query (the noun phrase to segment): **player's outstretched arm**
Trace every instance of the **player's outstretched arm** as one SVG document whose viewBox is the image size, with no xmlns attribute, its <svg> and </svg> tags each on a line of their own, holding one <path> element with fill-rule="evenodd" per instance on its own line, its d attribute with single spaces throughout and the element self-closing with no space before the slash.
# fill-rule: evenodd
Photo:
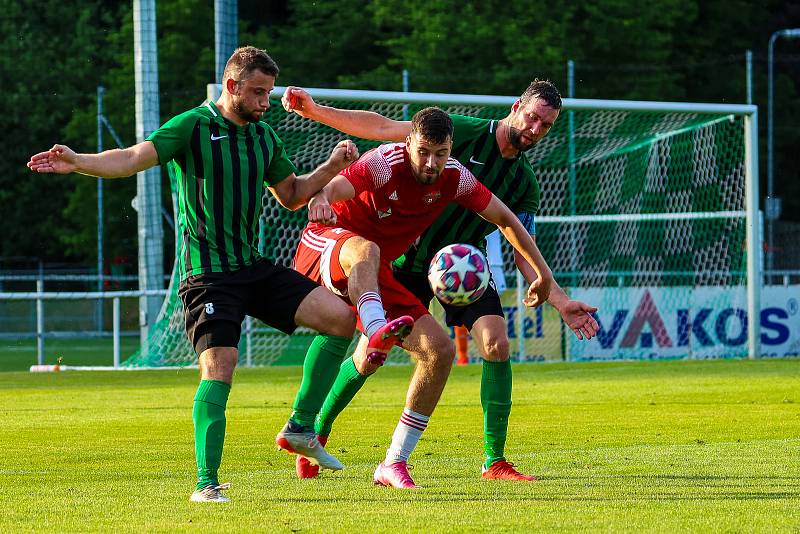
<svg viewBox="0 0 800 534">
<path fill-rule="evenodd" d="M 578 339 L 590 339 L 594 337 L 599 329 L 599 325 L 592 314 L 596 312 L 597 308 L 580 301 L 570 299 L 557 282 L 553 279 L 551 290 L 547 302 L 557 310 L 565 323 L 574 333 Z M 515 263 L 527 281 L 531 284 L 536 278 L 536 273 L 529 263 L 515 249 Z"/>
<path fill-rule="evenodd" d="M 351 199 L 356 195 L 355 189 L 350 181 L 344 175 L 338 175 L 325 186 L 318 194 L 311 198 L 308 204 L 308 218 L 310 222 L 315 222 L 328 225 L 335 225 L 337 221 L 336 215 L 330 206 L 334 203 Z"/>
<path fill-rule="evenodd" d="M 33 155 L 27 165 L 33 172 L 65 174 L 75 172 L 96 177 L 111 178 L 127 177 L 154 166 L 158 164 L 158 155 L 152 142 L 145 141 L 128 148 L 108 150 L 98 154 L 78 154 L 65 145 L 55 145 L 50 150 Z"/>
<path fill-rule="evenodd" d="M 328 160 L 310 173 L 298 177 L 292 174 L 280 182 L 269 188 L 271 192 L 282 206 L 294 211 L 307 204 L 310 198 L 319 192 L 336 176 L 359 157 L 358 149 L 352 141 L 346 140 L 339 142 L 333 150 Z"/>
<path fill-rule="evenodd" d="M 536 307 L 541 305 L 548 299 L 553 281 L 552 273 L 531 236 L 519 220 L 502 201 L 493 195 L 488 205 L 479 215 L 488 221 L 498 226 L 501 233 L 522 256 L 534 270 L 535 278 L 530 285 L 524 302 L 527 306 Z"/>
<path fill-rule="evenodd" d="M 286 111 L 296 113 L 301 116 L 321 123 L 336 129 L 344 133 L 364 139 L 383 141 L 404 141 L 411 131 L 411 121 L 396 121 L 373 112 L 360 110 L 345 110 L 317 104 L 308 92 L 301 88 L 288 86 L 282 98 L 282 103 Z"/>
</svg>

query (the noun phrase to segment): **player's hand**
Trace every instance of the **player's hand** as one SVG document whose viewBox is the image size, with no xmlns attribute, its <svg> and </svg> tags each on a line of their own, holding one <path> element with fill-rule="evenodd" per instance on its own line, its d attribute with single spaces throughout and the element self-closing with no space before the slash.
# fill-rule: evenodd
<svg viewBox="0 0 800 534">
<path fill-rule="evenodd" d="M 553 281 L 552 276 L 540 276 L 530 285 L 527 291 L 527 297 L 522 300 L 524 304 L 529 307 L 535 308 L 542 305 L 549 297 L 551 286 Z"/>
<path fill-rule="evenodd" d="M 48 151 L 38 153 L 32 156 L 27 164 L 28 168 L 35 172 L 42 173 L 51 173 L 66 174 L 77 171 L 77 156 L 75 152 L 65 145 L 60 145 L 56 144 Z"/>
<path fill-rule="evenodd" d="M 558 310 L 563 320 L 574 333 L 579 340 L 585 339 L 588 340 L 594 337 L 597 333 L 599 329 L 599 325 L 592 315 L 598 309 L 580 301 L 574 300 L 569 300 Z"/>
<path fill-rule="evenodd" d="M 328 162 L 335 170 L 337 174 L 342 170 L 358 159 L 359 153 L 357 146 L 350 139 L 339 142 L 331 153 Z"/>
<path fill-rule="evenodd" d="M 296 113 L 302 117 L 307 117 L 316 104 L 310 94 L 301 88 L 293 86 L 287 86 L 281 100 L 284 108 L 288 112 L 292 112 Z"/>
<path fill-rule="evenodd" d="M 323 195 L 316 195 L 309 200 L 308 205 L 308 218 L 310 222 L 314 222 L 332 226 L 336 224 L 337 220 L 335 212 L 332 209 L 329 202 Z"/>
</svg>

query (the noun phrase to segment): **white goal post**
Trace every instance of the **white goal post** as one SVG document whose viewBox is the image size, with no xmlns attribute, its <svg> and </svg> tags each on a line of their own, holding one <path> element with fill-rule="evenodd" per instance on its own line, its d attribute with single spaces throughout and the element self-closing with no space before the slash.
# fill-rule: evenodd
<svg viewBox="0 0 800 534">
<path fill-rule="evenodd" d="M 501 296 L 509 322 L 509 336 L 518 361 L 615 359 L 755 357 L 761 356 L 761 240 L 758 204 L 757 106 L 745 105 L 572 99 L 563 99 L 563 117 L 540 143 L 527 153 L 541 185 L 542 201 L 537 219 L 537 242 L 561 284 L 575 296 L 600 307 L 602 332 L 591 344 L 576 342 L 549 306 L 526 311 L 519 296 L 521 287 L 507 244 L 503 245 L 506 275 L 517 283 Z M 307 88 L 315 100 L 339 107 L 372 110 L 395 119 L 405 119 L 425 105 L 437 105 L 449 112 L 488 118 L 502 118 L 518 97 Z M 147 345 L 121 366 L 156 368 L 193 365 L 197 361 L 184 333 L 182 312 L 178 298 L 176 272 Z M 283 111 L 278 102 L 286 87 L 275 87 L 266 119 L 278 133 L 298 168 L 306 172 L 322 162 L 344 134 Z M 304 352 L 296 338 L 310 339 L 311 332 L 301 331 L 291 339 L 250 319 L 244 324 L 240 349 L 243 365 L 284 364 L 287 351 Z M 301 214 L 290 214 L 267 195 L 263 201 L 261 251 L 283 265 L 291 261 L 303 223 Z M 221 91 L 218 83 L 207 86 L 207 98 L 217 99 Z M 362 151 L 377 143 L 355 140 Z M 402 354 L 391 353 L 390 361 L 407 362 Z"/>
</svg>

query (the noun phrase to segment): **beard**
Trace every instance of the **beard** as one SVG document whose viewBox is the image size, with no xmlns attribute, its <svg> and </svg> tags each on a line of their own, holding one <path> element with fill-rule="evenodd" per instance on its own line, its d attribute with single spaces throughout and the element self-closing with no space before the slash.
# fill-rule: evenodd
<svg viewBox="0 0 800 534">
<path fill-rule="evenodd" d="M 232 104 L 232 109 L 235 114 L 241 119 L 247 122 L 255 123 L 261 121 L 261 116 L 256 114 L 258 113 L 254 110 L 248 109 L 244 106 L 243 100 L 235 98 Z"/>
<path fill-rule="evenodd" d="M 415 177 L 418 183 L 425 185 L 430 185 L 436 182 L 439 178 L 440 172 L 434 169 L 434 174 L 427 174 L 423 171 L 430 168 L 426 166 L 418 167 L 413 168 Z"/>
<path fill-rule="evenodd" d="M 514 148 L 519 151 L 523 152 L 531 148 L 535 144 L 535 140 L 528 143 L 525 143 L 522 138 L 522 134 L 520 130 L 509 125 L 508 132 L 508 137 L 509 141 Z"/>
</svg>

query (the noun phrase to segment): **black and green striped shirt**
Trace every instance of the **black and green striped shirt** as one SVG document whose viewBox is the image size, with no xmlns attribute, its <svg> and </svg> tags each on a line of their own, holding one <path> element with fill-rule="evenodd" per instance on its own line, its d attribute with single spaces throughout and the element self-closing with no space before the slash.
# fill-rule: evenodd
<svg viewBox="0 0 800 534">
<path fill-rule="evenodd" d="M 540 188 L 528 159 L 522 154 L 512 159 L 503 159 L 496 141 L 496 130 L 498 121 L 450 114 L 454 124 L 452 156 L 470 170 L 478 179 L 516 214 L 535 214 L 540 204 Z M 476 214 L 452 203 L 421 236 L 416 244 L 393 263 L 396 269 L 413 272 L 426 272 L 433 255 L 444 246 L 454 243 L 467 243 L 477 247 L 485 253 L 485 237 L 498 228 Z"/>
<path fill-rule="evenodd" d="M 177 178 L 179 236 L 182 240 L 181 251 L 178 258 L 181 280 L 193 275 L 212 272 L 230 272 L 252 265 L 259 257 L 257 245 L 258 225 L 265 185 L 273 186 L 297 171 L 284 150 L 283 143 L 267 123 L 259 122 L 239 126 L 224 118 L 214 103 L 210 102 L 173 117 L 146 139 L 153 142 L 161 164 L 169 162 Z"/>
</svg>

